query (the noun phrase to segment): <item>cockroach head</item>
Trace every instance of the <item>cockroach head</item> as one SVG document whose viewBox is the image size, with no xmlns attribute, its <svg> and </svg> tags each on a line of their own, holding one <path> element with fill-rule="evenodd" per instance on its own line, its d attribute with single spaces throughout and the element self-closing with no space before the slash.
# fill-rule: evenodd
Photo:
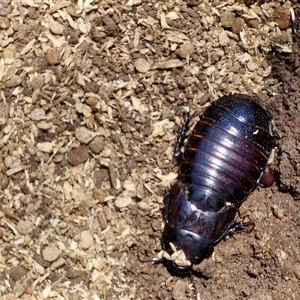
<svg viewBox="0 0 300 300">
<path fill-rule="evenodd" d="M 165 251 L 170 254 L 171 258 L 167 260 L 168 267 L 173 271 L 178 274 L 185 274 L 190 273 L 192 269 L 192 265 L 198 264 L 206 258 L 207 258 L 212 254 L 213 250 L 213 245 L 211 241 L 207 239 L 201 234 L 192 232 L 188 230 L 181 228 L 174 228 L 170 230 L 172 231 L 165 232 L 165 234 L 163 246 Z M 176 259 L 176 253 L 181 250 L 184 254 L 185 258 L 180 260 Z"/>
</svg>

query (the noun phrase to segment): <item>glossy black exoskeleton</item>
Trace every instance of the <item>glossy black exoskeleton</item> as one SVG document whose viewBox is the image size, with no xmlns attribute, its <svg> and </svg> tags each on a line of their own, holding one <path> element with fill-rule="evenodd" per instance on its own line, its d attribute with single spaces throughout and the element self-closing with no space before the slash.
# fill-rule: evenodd
<svg viewBox="0 0 300 300">
<path fill-rule="evenodd" d="M 230 231 L 245 229 L 247 225 L 255 225 L 252 223 L 235 222 L 236 215 L 240 206 L 259 183 L 269 187 L 275 181 L 269 163 L 270 158 L 275 142 L 272 118 L 266 110 L 256 100 L 246 95 L 235 94 L 223 97 L 214 102 L 204 111 L 188 139 L 183 153 L 180 152 L 189 123 L 189 117 L 185 117 L 185 123 L 178 139 L 175 154 L 179 159 L 179 173 L 177 181 L 165 196 L 165 227 L 162 238 L 163 249 L 170 254 L 174 253 L 169 244 L 174 243 L 177 250 L 182 249 L 192 266 L 179 266 L 172 260 L 167 261 L 169 268 L 174 272 L 182 274 L 190 272 L 193 264 L 198 264 L 213 253 L 214 248 Z"/>
</svg>

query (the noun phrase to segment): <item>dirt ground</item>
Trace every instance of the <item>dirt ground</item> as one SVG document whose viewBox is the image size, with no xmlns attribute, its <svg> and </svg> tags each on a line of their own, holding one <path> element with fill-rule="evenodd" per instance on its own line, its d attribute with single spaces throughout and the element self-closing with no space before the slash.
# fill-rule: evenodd
<svg viewBox="0 0 300 300">
<path fill-rule="evenodd" d="M 252 233 L 229 236 L 217 246 L 212 257 L 195 267 L 195 283 L 201 300 L 222 299 L 276 300 L 299 299 L 300 269 L 300 175 L 299 171 L 300 155 L 300 80 L 300 5 L 296 1 L 172 0 L 168 1 L 114 0 L 83 1 L 1 1 L 0 6 L 0 197 L 1 201 L 0 224 L 0 300 L 25 299 L 195 299 L 195 294 L 189 278 L 173 276 L 164 265 L 141 262 L 137 255 L 146 260 L 156 258 L 161 249 L 163 195 L 176 177 L 177 167 L 173 159 L 174 145 L 184 112 L 188 111 L 198 116 L 209 103 L 221 96 L 235 92 L 255 95 L 273 115 L 277 130 L 277 155 L 273 164 L 276 182 L 270 189 L 258 188 L 241 207 L 240 214 L 254 221 L 256 226 Z"/>
</svg>

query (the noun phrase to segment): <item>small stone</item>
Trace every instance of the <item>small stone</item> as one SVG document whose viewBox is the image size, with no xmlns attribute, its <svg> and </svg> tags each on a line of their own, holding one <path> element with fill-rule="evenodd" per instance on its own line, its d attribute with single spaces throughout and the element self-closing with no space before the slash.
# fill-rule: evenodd
<svg viewBox="0 0 300 300">
<path fill-rule="evenodd" d="M 274 204 L 271 208 L 274 216 L 280 220 L 283 220 L 284 218 L 284 211 L 279 207 L 277 206 L 279 205 Z"/>
<path fill-rule="evenodd" d="M 75 131 L 75 136 L 78 140 L 79 141 L 84 144 L 87 144 L 93 140 L 97 134 L 97 133 L 94 132 L 89 130 L 85 127 L 77 127 Z"/>
<path fill-rule="evenodd" d="M 105 217 L 105 215 L 103 211 L 99 211 L 98 216 L 100 227 L 102 230 L 106 229 L 108 225 L 107 221 Z"/>
<path fill-rule="evenodd" d="M 104 237 L 105 241 L 108 245 L 115 245 L 116 241 L 116 237 L 114 233 L 111 230 L 106 232 Z"/>
<path fill-rule="evenodd" d="M 137 58 L 139 59 L 135 60 L 134 65 L 137 71 L 141 73 L 145 73 L 149 71 L 150 67 L 150 63 L 145 59 L 141 58 Z"/>
<path fill-rule="evenodd" d="M 289 38 L 289 36 L 287 32 L 282 30 L 281 32 L 277 32 L 274 36 L 272 40 L 273 42 L 273 43 L 277 44 L 282 45 L 287 42 L 288 42 Z"/>
<path fill-rule="evenodd" d="M 199 19 L 200 16 L 199 15 L 195 10 L 189 7 L 188 6 L 185 10 L 186 13 L 190 16 L 195 19 Z"/>
<path fill-rule="evenodd" d="M 17 225 L 17 230 L 19 234 L 24 235 L 31 234 L 34 228 L 34 226 L 32 222 L 24 220 L 20 220 Z"/>
<path fill-rule="evenodd" d="M 51 264 L 50 269 L 52 271 L 54 271 L 58 269 L 64 265 L 65 265 L 66 262 L 64 258 L 62 257 L 61 257 L 55 261 Z"/>
<path fill-rule="evenodd" d="M 35 261 L 33 261 L 33 263 L 34 271 L 40 274 L 40 275 L 44 275 L 45 273 L 45 268 L 41 265 Z"/>
<path fill-rule="evenodd" d="M 40 142 L 42 143 L 37 143 L 37 149 L 42 152 L 49 153 L 53 152 L 53 144 L 50 142 Z"/>
<path fill-rule="evenodd" d="M 3 190 L 7 188 L 9 184 L 9 178 L 3 174 L 2 176 L 1 174 L 0 181 L 0 188 Z"/>
<path fill-rule="evenodd" d="M 34 260 L 40 265 L 45 268 L 48 268 L 50 265 L 51 264 L 47 261 L 43 259 L 42 255 L 40 255 L 34 254 Z"/>
<path fill-rule="evenodd" d="M 90 150 L 94 153 L 97 154 L 99 154 L 104 148 L 104 143 L 102 138 L 98 136 L 93 140 L 92 140 L 90 144 L 89 145 Z"/>
<path fill-rule="evenodd" d="M 60 63 L 61 58 L 60 51 L 59 52 L 58 48 L 54 47 L 52 48 L 47 50 L 46 55 L 46 59 L 49 65 L 55 65 Z"/>
<path fill-rule="evenodd" d="M 288 9 L 283 6 L 278 6 L 274 12 L 274 21 L 277 22 L 278 25 L 280 29 L 286 29 L 289 27 L 290 23 L 290 13 Z"/>
<path fill-rule="evenodd" d="M 54 21 L 55 20 L 52 20 L 49 25 L 50 25 L 50 31 L 55 34 L 60 35 L 62 34 L 64 29 L 63 25 L 58 22 Z"/>
<path fill-rule="evenodd" d="M 84 116 L 84 117 L 89 118 L 91 116 L 92 112 L 92 111 L 91 107 L 87 105 L 83 105 L 83 106 L 81 111 Z"/>
<path fill-rule="evenodd" d="M 5 48 L 4 49 L 2 55 L 3 58 L 6 59 L 13 59 L 15 56 L 17 50 L 15 45 L 14 44 L 10 44 Z"/>
<path fill-rule="evenodd" d="M 41 75 L 34 77 L 29 83 L 30 87 L 34 90 L 41 90 L 42 88 L 45 84 L 45 78 L 42 76 Z"/>
<path fill-rule="evenodd" d="M 118 208 L 123 208 L 129 206 L 131 203 L 132 205 L 132 198 L 130 197 L 118 197 L 115 201 L 115 206 Z"/>
<path fill-rule="evenodd" d="M 107 168 L 102 168 L 100 169 L 95 171 L 94 179 L 95 185 L 97 188 L 101 188 L 102 187 L 102 183 L 109 180 L 109 172 Z"/>
<path fill-rule="evenodd" d="M 93 97 L 89 97 L 86 101 L 86 102 L 88 105 L 93 107 L 96 106 L 99 101 L 97 98 Z"/>
<path fill-rule="evenodd" d="M 105 191 L 101 189 L 97 189 L 93 190 L 93 191 L 92 195 L 95 200 L 99 201 L 100 205 L 101 204 L 103 203 L 105 198 L 107 195 Z"/>
<path fill-rule="evenodd" d="M 13 5 L 9 2 L 11 1 L 0 1 L 1 5 L 0 14 L 2 16 L 6 16 L 10 14 L 13 10 Z"/>
<path fill-rule="evenodd" d="M 185 58 L 192 55 L 195 51 L 195 47 L 194 46 L 191 42 L 187 41 L 185 42 L 184 42 L 176 52 L 176 54 L 180 56 L 181 58 Z"/>
<path fill-rule="evenodd" d="M 98 83 L 93 81 L 89 81 L 91 82 L 87 82 L 83 87 L 83 90 L 86 92 L 88 92 L 96 94 L 99 92 L 100 87 Z"/>
<path fill-rule="evenodd" d="M 103 39 L 107 36 L 105 32 L 103 30 L 96 27 L 92 27 L 91 32 L 91 37 L 93 41 L 98 42 L 99 42 L 99 43 L 103 41 Z"/>
<path fill-rule="evenodd" d="M 43 259 L 49 262 L 53 262 L 54 261 L 59 257 L 60 253 L 60 252 L 58 248 L 54 246 L 48 246 L 44 248 L 42 252 Z"/>
<path fill-rule="evenodd" d="M 40 121 L 44 119 L 45 119 L 45 112 L 44 110 L 40 108 L 37 108 L 33 110 L 30 115 L 30 119 L 34 121 Z"/>
<path fill-rule="evenodd" d="M 77 166 L 78 165 L 86 162 L 89 158 L 89 152 L 87 147 L 83 145 L 71 150 L 70 151 L 68 154 L 68 163 L 73 166 Z"/>
<path fill-rule="evenodd" d="M 259 66 L 255 60 L 251 59 L 250 60 L 250 61 L 246 63 L 248 64 L 246 64 L 249 71 L 250 70 L 252 72 L 253 72 L 259 68 Z"/>
<path fill-rule="evenodd" d="M 24 294 L 26 290 L 25 289 L 23 285 L 20 281 L 16 281 L 15 286 L 14 284 L 13 290 L 12 290 L 15 296 L 19 297 L 20 300 L 20 296 Z M 9 300 L 15 299 L 13 298 Z M 3 299 L 2 297 L 1 300 Z"/>
<path fill-rule="evenodd" d="M 20 160 L 15 158 L 15 157 L 8 155 L 6 155 L 3 162 L 4 162 L 5 166 L 8 168 L 14 168 L 19 166 L 20 164 L 21 166 L 21 162 Z"/>
<path fill-rule="evenodd" d="M 235 14 L 230 11 L 226 11 L 228 10 L 224 11 L 223 11 L 220 16 L 220 19 L 222 26 L 226 28 L 230 28 L 232 25 L 235 19 Z"/>
<path fill-rule="evenodd" d="M 118 26 L 115 22 L 111 17 L 107 15 L 107 16 L 104 17 L 103 16 L 102 21 L 104 25 L 106 30 L 112 32 L 112 31 L 116 31 L 118 30 Z"/>
<path fill-rule="evenodd" d="M 138 207 L 142 210 L 145 211 L 151 211 L 152 209 L 150 205 L 143 201 L 142 201 L 138 203 Z"/>
<path fill-rule="evenodd" d="M 251 20 L 250 19 L 247 23 L 249 26 L 250 27 L 257 29 L 259 29 L 259 24 L 260 26 L 259 20 L 255 19 Z"/>
<path fill-rule="evenodd" d="M 297 279 L 300 280 L 300 266 L 298 265 L 296 265 L 294 269 L 294 273 Z"/>
<path fill-rule="evenodd" d="M 112 211 L 109 207 L 104 207 L 103 210 L 104 210 L 105 218 L 107 221 L 111 221 L 114 217 L 114 213 Z"/>
<path fill-rule="evenodd" d="M 40 15 L 39 10 L 33 7 L 29 7 L 27 11 L 28 13 L 29 18 L 33 20 L 36 20 Z"/>
<path fill-rule="evenodd" d="M 232 32 L 238 34 L 241 32 L 245 24 L 245 23 L 244 19 L 243 19 L 239 17 L 237 17 L 234 21 L 231 27 Z"/>
<path fill-rule="evenodd" d="M 80 277 L 82 278 L 86 276 L 87 274 L 82 270 L 68 268 L 66 273 L 66 277 L 69 279 L 75 279 Z"/>
<path fill-rule="evenodd" d="M 20 85 L 22 81 L 21 77 L 17 75 L 14 75 L 14 76 L 5 82 L 5 87 L 8 88 L 16 87 Z"/>
<path fill-rule="evenodd" d="M 35 58 L 32 63 L 32 66 L 38 69 L 37 71 L 40 73 L 44 72 L 48 67 L 48 63 L 47 62 L 46 57 L 42 56 L 39 56 Z"/>
<path fill-rule="evenodd" d="M 268 93 L 267 95 L 265 92 L 259 92 L 255 94 L 257 95 L 256 96 L 261 103 L 266 103 L 269 99 Z"/>
<path fill-rule="evenodd" d="M 110 181 L 113 188 L 117 190 L 120 188 L 120 180 L 118 178 L 118 174 L 113 165 L 111 164 L 108 165 L 108 166 L 110 178 Z"/>
<path fill-rule="evenodd" d="M 92 235 L 90 231 L 86 230 L 84 230 L 81 234 L 81 239 L 79 244 L 82 249 L 87 249 L 92 245 L 94 240 Z"/>
<path fill-rule="evenodd" d="M 227 35 L 224 29 L 219 35 L 219 42 L 221 46 L 226 46 L 228 44 L 229 40 Z"/>
<path fill-rule="evenodd" d="M 11 278 L 15 281 L 21 280 L 28 272 L 24 267 L 20 266 L 15 266 L 17 267 L 13 267 L 8 271 L 10 272 L 8 272 Z"/>
<path fill-rule="evenodd" d="M 5 17 L 0 17 L 0 29 L 4 30 L 9 28 L 10 26 L 10 22 L 9 18 Z"/>
<path fill-rule="evenodd" d="M 37 122 L 37 127 L 42 130 L 45 131 L 47 131 L 51 129 L 53 125 L 53 123 L 51 122 L 42 121 L 38 123 Z"/>
<path fill-rule="evenodd" d="M 62 66 L 60 65 L 59 65 L 54 68 L 54 69 L 56 77 L 56 79 L 58 82 L 62 82 L 63 78 L 64 70 Z"/>
</svg>

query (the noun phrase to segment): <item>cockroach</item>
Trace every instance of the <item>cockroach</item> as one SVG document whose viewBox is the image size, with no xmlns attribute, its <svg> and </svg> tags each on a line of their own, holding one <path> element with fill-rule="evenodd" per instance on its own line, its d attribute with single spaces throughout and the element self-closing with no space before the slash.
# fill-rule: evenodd
<svg viewBox="0 0 300 300">
<path fill-rule="evenodd" d="M 272 154 L 275 144 L 275 132 L 272 117 L 264 107 L 255 99 L 247 95 L 234 94 L 222 97 L 212 103 L 203 113 L 188 138 L 183 152 L 179 151 L 183 146 L 190 123 L 190 117 L 186 116 L 175 147 L 175 156 L 179 162 L 179 174 L 176 182 L 165 195 L 165 209 L 164 218 L 165 226 L 162 237 L 162 246 L 165 252 L 170 255 L 174 254 L 174 249 L 183 251 L 189 263 L 185 265 L 179 264 L 173 260 L 167 259 L 167 264 L 170 270 L 178 274 L 184 274 L 191 273 L 193 265 L 198 264 L 212 255 L 215 246 L 231 232 L 242 230 L 252 231 L 255 222 L 236 221 L 236 216 L 241 205 L 258 185 L 271 186 L 275 180 L 270 167 Z"/>
</svg>

